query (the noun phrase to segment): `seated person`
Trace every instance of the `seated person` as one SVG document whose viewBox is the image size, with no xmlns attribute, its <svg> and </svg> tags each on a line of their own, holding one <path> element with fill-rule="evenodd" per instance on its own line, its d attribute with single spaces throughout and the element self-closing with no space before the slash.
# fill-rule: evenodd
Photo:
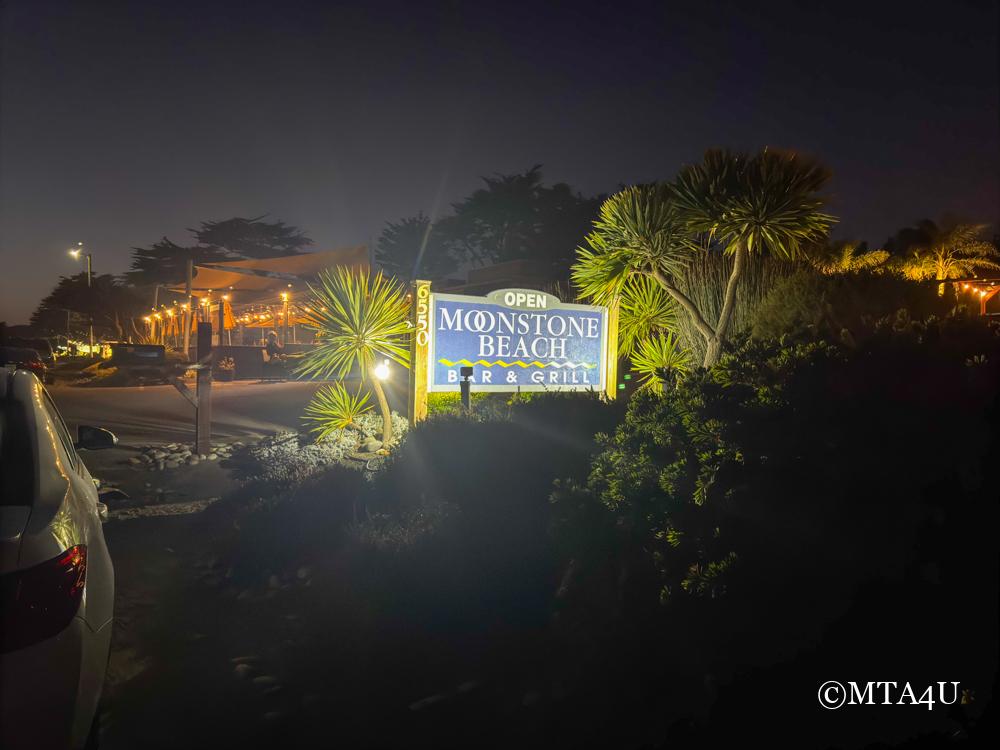
<svg viewBox="0 0 1000 750">
<path fill-rule="evenodd" d="M 264 347 L 265 353 L 265 361 L 270 362 L 278 362 L 283 361 L 285 357 L 284 352 L 284 347 L 279 343 L 277 333 L 273 330 L 268 333 L 267 340 Z"/>
</svg>

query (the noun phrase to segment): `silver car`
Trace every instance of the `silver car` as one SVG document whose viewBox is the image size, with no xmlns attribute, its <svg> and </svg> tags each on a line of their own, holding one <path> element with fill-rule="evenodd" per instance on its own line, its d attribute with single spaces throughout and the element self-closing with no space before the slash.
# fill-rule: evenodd
<svg viewBox="0 0 1000 750">
<path fill-rule="evenodd" d="M 114 603 L 114 573 L 101 526 L 108 509 L 99 496 L 97 486 L 76 450 L 112 447 L 117 439 L 106 430 L 80 426 L 78 442 L 73 440 L 48 393 L 34 373 L 0 367 L 0 747 L 5 750 L 96 747 L 98 709 L 108 661 Z"/>
</svg>

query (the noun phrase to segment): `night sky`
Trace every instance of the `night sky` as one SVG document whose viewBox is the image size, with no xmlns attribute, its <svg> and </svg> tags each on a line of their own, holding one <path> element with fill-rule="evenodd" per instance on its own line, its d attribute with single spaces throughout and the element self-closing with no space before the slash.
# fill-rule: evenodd
<svg viewBox="0 0 1000 750">
<path fill-rule="evenodd" d="M 127 271 L 131 246 L 150 244 L 165 235 L 183 245 L 187 228 L 203 220 L 267 214 L 305 229 L 322 249 L 373 240 L 386 220 L 439 210 L 476 188 L 480 175 L 523 170 L 541 162 L 546 182 L 565 181 L 586 194 L 612 191 L 622 183 L 668 179 L 712 145 L 754 150 L 767 144 L 812 153 L 834 169 L 831 210 L 842 219 L 835 236 L 881 243 L 901 225 L 949 213 L 980 222 L 1000 221 L 997 4 L 988 0 L 929 3 L 752 2 L 567 3 L 457 2 L 453 3 L 149 2 L 3 1 L 0 83 L 0 320 L 22 323 L 59 276 L 79 269 L 65 249 L 81 240 L 94 252 L 94 272 Z"/>
</svg>

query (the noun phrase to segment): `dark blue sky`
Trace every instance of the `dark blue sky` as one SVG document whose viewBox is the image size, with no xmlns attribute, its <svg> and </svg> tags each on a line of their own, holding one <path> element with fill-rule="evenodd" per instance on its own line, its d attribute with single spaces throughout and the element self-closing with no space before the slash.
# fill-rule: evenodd
<svg viewBox="0 0 1000 750">
<path fill-rule="evenodd" d="M 754 149 L 767 144 L 813 153 L 833 168 L 832 211 L 842 218 L 836 234 L 880 243 L 894 230 L 919 218 L 950 213 L 985 223 L 1000 221 L 1000 135 L 997 2 L 966 0 L 936 3 L 702 2 L 616 3 L 454 3 L 158 2 L 7 1 L 0 3 L 0 319 L 22 323 L 60 275 L 77 270 L 64 250 L 80 239 L 94 251 L 96 272 L 126 271 L 130 246 L 150 244 L 165 234 L 181 243 L 197 221 L 267 213 L 305 229 L 321 249 L 370 240 L 385 220 L 446 207 L 475 188 L 481 174 L 518 171 L 542 162 L 546 181 L 566 181 L 585 193 L 609 192 L 622 183 L 667 179 L 710 146 Z"/>
</svg>

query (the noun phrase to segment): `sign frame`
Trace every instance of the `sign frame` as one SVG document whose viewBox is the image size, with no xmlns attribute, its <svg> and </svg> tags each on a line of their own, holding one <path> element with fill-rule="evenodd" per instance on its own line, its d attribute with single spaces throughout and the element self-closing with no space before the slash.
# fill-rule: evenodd
<svg viewBox="0 0 1000 750">
<path fill-rule="evenodd" d="M 473 296 L 443 293 L 431 293 L 429 307 L 430 329 L 426 361 L 427 392 L 452 392 L 458 389 L 458 382 L 448 387 L 434 383 L 434 369 L 436 364 L 437 334 L 437 313 L 439 301 L 462 302 L 478 305 L 492 305 L 514 310 L 542 312 L 566 310 L 594 313 L 600 317 L 602 325 L 600 345 L 603 361 L 598 363 L 598 382 L 591 384 L 528 384 L 514 385 L 502 383 L 473 383 L 473 389 L 477 392 L 504 392 L 508 393 L 527 392 L 608 392 L 609 374 L 607 364 L 609 352 L 609 336 L 611 317 L 609 309 L 605 307 L 562 302 L 550 295 L 544 295 L 558 301 L 558 307 L 547 308 L 511 307 L 493 299 L 502 292 L 513 291 L 532 293 L 542 296 L 543 292 L 532 290 L 499 290 L 487 296 Z"/>
</svg>

